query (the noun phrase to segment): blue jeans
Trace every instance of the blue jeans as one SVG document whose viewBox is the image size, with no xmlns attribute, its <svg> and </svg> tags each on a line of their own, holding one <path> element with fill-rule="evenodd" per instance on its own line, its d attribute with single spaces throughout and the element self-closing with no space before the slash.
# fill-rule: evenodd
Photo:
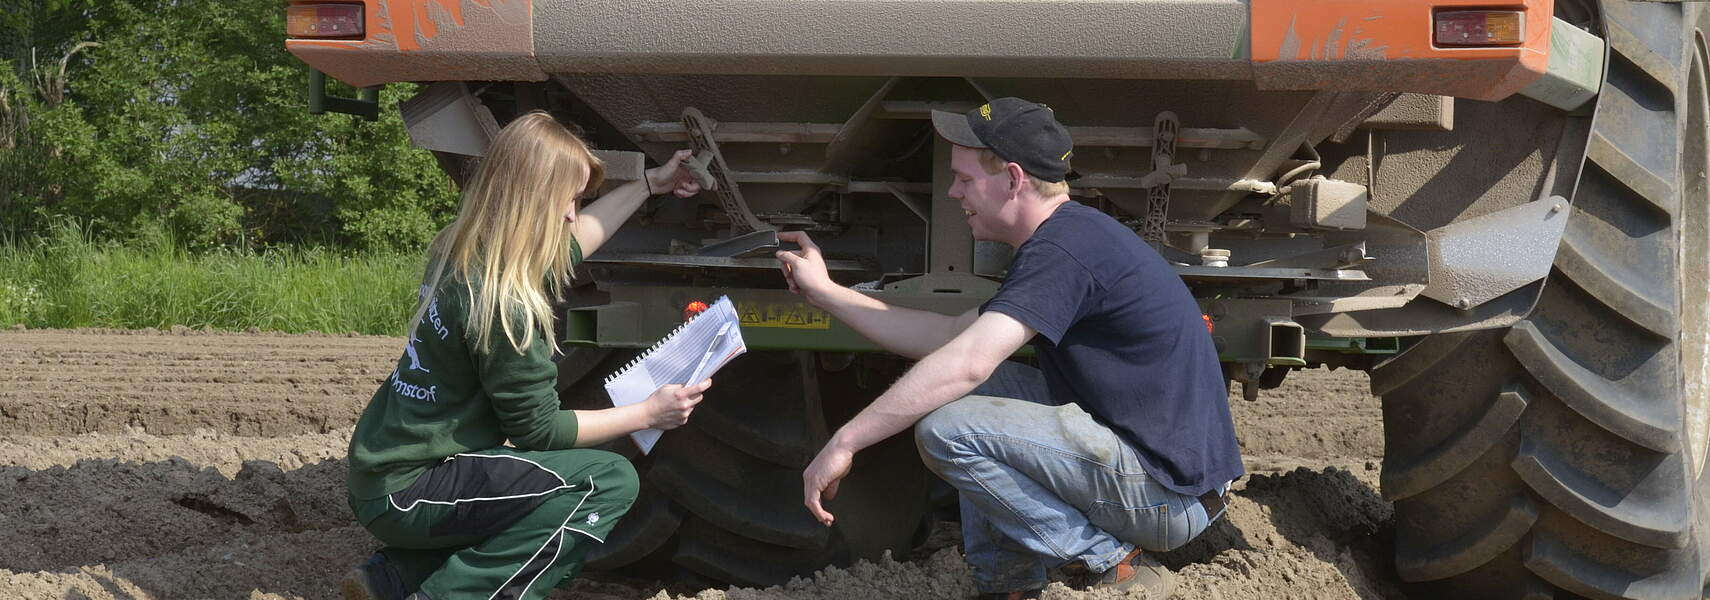
<svg viewBox="0 0 1710 600">
<path fill-rule="evenodd" d="M 1208 516 L 1197 498 L 1168 490 L 1144 472 L 1132 447 L 1075 404 L 1053 405 L 1041 371 L 1008 360 L 969 395 L 932 412 L 915 426 L 916 442 L 925 464 L 959 491 L 965 554 L 980 593 L 1002 593 L 1041 588 L 1047 582 L 1045 570 L 1078 560 L 1097 573 L 1112 567 L 1136 548 L 1159 552 L 1179 548 L 1202 532 L 1217 515 Z"/>
</svg>

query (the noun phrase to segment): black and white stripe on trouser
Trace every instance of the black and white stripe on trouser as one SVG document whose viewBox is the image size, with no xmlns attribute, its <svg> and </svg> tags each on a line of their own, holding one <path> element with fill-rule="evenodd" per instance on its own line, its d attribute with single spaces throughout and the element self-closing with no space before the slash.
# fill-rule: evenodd
<svg viewBox="0 0 1710 600">
<path fill-rule="evenodd" d="M 483 454 L 470 453 L 451 456 L 422 474 L 413 485 L 388 497 L 394 509 L 407 512 L 426 506 L 450 506 L 452 511 L 430 529 L 429 534 L 444 536 L 476 535 L 485 537 L 503 530 L 534 510 L 552 493 L 568 491 L 588 491 L 585 485 L 580 489 L 553 470 L 531 458 L 510 454 Z"/>
<path fill-rule="evenodd" d="M 548 567 L 560 559 L 566 537 L 570 531 L 568 527 L 571 520 L 589 495 L 593 494 L 596 489 L 590 478 L 588 491 L 547 540 L 523 566 L 494 593 L 490 600 L 521 599 L 536 582 Z"/>
</svg>

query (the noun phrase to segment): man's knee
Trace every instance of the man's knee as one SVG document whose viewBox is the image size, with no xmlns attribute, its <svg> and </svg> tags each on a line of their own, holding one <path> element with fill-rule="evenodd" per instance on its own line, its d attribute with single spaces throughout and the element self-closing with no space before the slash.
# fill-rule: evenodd
<svg viewBox="0 0 1710 600">
<path fill-rule="evenodd" d="M 971 396 L 954 401 L 931 412 L 916 424 L 914 434 L 917 448 L 929 465 L 936 461 L 949 460 L 952 446 L 957 439 L 971 430 L 970 425 L 983 417 L 984 412 L 990 408 L 991 399 Z"/>
<path fill-rule="evenodd" d="M 948 418 L 941 416 L 950 405 L 946 405 L 928 414 L 916 423 L 914 429 L 914 437 L 917 448 L 929 463 L 931 458 L 942 454 L 942 449 L 952 434 L 953 425 Z"/>
</svg>

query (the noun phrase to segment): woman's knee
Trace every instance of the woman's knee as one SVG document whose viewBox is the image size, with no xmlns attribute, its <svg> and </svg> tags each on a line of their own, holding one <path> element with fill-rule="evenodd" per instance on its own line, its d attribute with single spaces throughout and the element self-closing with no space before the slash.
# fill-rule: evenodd
<svg viewBox="0 0 1710 600">
<path fill-rule="evenodd" d="M 627 507 L 633 504 L 639 492 L 639 476 L 633 464 L 626 458 L 618 454 L 597 450 L 597 463 L 594 470 L 595 489 L 594 494 L 608 502 L 619 504 Z"/>
</svg>

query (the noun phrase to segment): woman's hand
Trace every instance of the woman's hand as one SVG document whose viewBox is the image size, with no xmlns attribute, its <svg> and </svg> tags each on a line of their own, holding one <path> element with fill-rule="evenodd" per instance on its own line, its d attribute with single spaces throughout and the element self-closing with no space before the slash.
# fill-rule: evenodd
<svg viewBox="0 0 1710 600">
<path fill-rule="evenodd" d="M 670 430 L 685 424 L 696 405 L 701 402 L 703 393 L 712 386 L 710 378 L 689 386 L 669 384 L 660 387 L 643 402 L 646 409 L 648 428 L 663 430 Z"/>
<path fill-rule="evenodd" d="M 684 198 L 695 195 L 702 189 L 697 178 L 683 166 L 684 161 L 692 157 L 692 150 L 677 150 L 664 165 L 646 171 L 645 175 L 649 188 L 653 194 L 671 193 Z"/>
</svg>

